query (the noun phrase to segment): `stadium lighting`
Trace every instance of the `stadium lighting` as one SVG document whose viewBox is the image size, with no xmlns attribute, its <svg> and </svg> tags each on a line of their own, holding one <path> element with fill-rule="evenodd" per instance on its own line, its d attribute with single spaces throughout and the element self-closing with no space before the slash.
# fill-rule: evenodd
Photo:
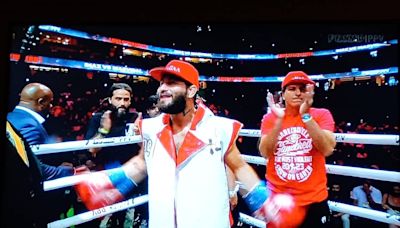
<svg viewBox="0 0 400 228">
<path fill-rule="evenodd" d="M 372 51 L 371 50 L 370 55 L 373 57 L 377 57 L 378 53 L 378 51 L 376 50 Z"/>
</svg>

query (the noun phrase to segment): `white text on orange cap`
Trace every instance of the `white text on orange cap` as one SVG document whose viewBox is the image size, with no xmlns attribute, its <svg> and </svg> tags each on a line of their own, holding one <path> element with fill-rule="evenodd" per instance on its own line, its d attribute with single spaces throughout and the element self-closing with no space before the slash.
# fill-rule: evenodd
<svg viewBox="0 0 400 228">
<path fill-rule="evenodd" d="M 167 69 L 168 70 L 174 71 L 180 73 L 180 68 L 178 67 L 176 67 L 172 65 L 170 66 L 168 66 Z"/>
<path fill-rule="evenodd" d="M 301 76 L 296 76 L 291 79 L 292 80 L 300 80 L 307 79 L 305 77 Z"/>
</svg>

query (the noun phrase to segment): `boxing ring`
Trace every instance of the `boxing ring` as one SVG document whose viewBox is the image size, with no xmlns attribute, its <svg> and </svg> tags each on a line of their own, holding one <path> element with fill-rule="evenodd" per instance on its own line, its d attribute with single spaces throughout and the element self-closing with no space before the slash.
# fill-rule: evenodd
<svg viewBox="0 0 400 228">
<path fill-rule="evenodd" d="M 127 136 L 125 137 L 117 137 L 101 139 L 85 140 L 49 144 L 35 145 L 31 147 L 34 153 L 37 155 L 58 153 L 82 150 L 90 148 L 123 145 L 134 143 L 140 143 L 142 139 L 141 136 Z M 140 205 L 148 202 L 148 196 L 144 195 L 94 210 L 85 212 L 71 217 L 55 221 L 48 224 L 48 228 L 57 227 L 67 227 L 84 223 L 106 215 Z M 365 178 L 391 182 L 400 183 L 400 172 L 362 168 L 347 166 L 343 166 L 326 164 L 326 169 L 328 174 Z M 332 201 L 328 201 L 329 208 L 333 211 L 340 212 L 381 222 L 400 226 L 400 216 L 380 211 L 355 206 Z M 360 134 L 335 133 L 336 141 L 342 143 L 372 144 L 377 145 L 394 145 L 399 146 L 399 135 Z M 61 188 L 72 186 L 86 179 L 89 174 L 78 175 L 66 177 L 44 182 L 43 186 L 45 191 L 49 191 Z M 239 213 L 239 220 L 244 223 L 257 227 L 266 227 L 265 222 L 254 218 L 243 213 Z M 257 156 L 241 155 L 249 164 L 266 165 L 266 159 Z M 260 130 L 248 129 L 242 129 L 238 136 L 253 137 L 261 137 Z"/>
</svg>

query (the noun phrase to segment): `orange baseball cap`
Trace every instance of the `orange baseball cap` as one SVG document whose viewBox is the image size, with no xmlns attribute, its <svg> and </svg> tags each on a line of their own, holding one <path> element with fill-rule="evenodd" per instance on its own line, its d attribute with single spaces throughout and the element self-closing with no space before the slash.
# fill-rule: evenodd
<svg viewBox="0 0 400 228">
<path fill-rule="evenodd" d="M 167 74 L 171 74 L 176 76 L 198 87 L 199 89 L 199 74 L 196 68 L 191 64 L 187 62 L 179 60 L 172 60 L 164 67 L 157 67 L 150 70 L 149 73 L 153 78 L 159 81 L 161 80 L 163 75 L 167 73 Z"/>
<path fill-rule="evenodd" d="M 315 86 L 315 82 L 314 81 L 310 79 L 308 75 L 302 71 L 292 71 L 287 74 L 282 82 L 281 87 L 282 89 L 289 84 L 297 83 L 304 84 L 314 84 Z"/>
</svg>

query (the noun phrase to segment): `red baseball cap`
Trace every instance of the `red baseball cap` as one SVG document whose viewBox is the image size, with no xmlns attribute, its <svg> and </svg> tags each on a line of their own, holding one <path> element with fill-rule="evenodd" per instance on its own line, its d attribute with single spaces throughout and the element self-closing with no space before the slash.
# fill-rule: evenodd
<svg viewBox="0 0 400 228">
<path fill-rule="evenodd" d="M 149 73 L 153 78 L 159 81 L 161 80 L 163 75 L 167 73 L 167 74 L 171 74 L 176 76 L 198 87 L 199 89 L 199 74 L 197 70 L 194 66 L 187 62 L 179 60 L 172 60 L 164 67 L 157 67 L 150 70 Z"/>
<path fill-rule="evenodd" d="M 286 86 L 290 84 L 298 83 L 303 84 L 314 84 L 315 86 L 315 82 L 314 81 L 310 79 L 308 75 L 302 71 L 292 71 L 287 74 L 282 82 L 281 87 L 282 89 Z"/>
</svg>

